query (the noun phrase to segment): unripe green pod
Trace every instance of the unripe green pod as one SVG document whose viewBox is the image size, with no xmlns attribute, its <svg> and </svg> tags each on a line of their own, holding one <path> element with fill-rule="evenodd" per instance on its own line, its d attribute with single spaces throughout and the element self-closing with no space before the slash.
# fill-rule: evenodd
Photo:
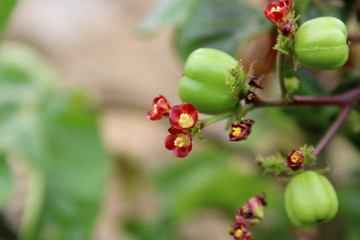
<svg viewBox="0 0 360 240">
<path fill-rule="evenodd" d="M 348 35 L 346 27 L 344 23 L 338 19 L 333 17 L 320 17 L 308 21 L 301 25 L 297 32 L 295 37 L 294 50 L 296 56 L 296 60 L 302 65 L 311 69 L 318 70 L 331 70 L 342 67 L 348 59 L 349 47 L 347 44 L 347 39 Z"/>
<path fill-rule="evenodd" d="M 313 171 L 306 171 L 294 176 L 286 188 L 285 195 L 285 207 L 289 218 L 296 226 L 306 228 L 315 226 L 320 223 L 329 221 L 335 216 L 338 210 L 338 202 L 336 193 L 332 185 L 326 177 Z"/>
<path fill-rule="evenodd" d="M 178 92 L 180 97 L 183 102 L 191 103 L 200 112 L 210 114 L 215 114 L 227 112 L 233 110 L 237 105 L 239 101 L 237 97 L 239 86 L 232 91 L 231 87 L 225 84 L 227 77 L 229 74 L 228 70 L 235 67 L 238 61 L 226 53 L 215 49 L 205 48 L 195 50 L 195 51 L 190 54 L 185 64 L 184 75 L 181 79 Z M 244 81 L 245 76 L 243 70 L 241 69 L 240 79 Z"/>
</svg>

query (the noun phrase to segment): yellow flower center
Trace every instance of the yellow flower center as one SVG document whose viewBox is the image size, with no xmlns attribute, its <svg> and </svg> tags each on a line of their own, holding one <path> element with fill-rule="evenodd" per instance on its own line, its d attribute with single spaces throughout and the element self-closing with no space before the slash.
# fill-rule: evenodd
<svg viewBox="0 0 360 240">
<path fill-rule="evenodd" d="M 157 108 L 157 104 L 154 104 L 153 107 L 153 113 L 158 113 L 157 110 L 156 106 Z"/>
<path fill-rule="evenodd" d="M 174 141 L 174 145 L 180 147 L 180 148 L 184 146 L 185 144 L 185 142 L 183 138 L 181 137 L 177 137 Z"/>
<path fill-rule="evenodd" d="M 243 213 L 247 214 L 248 212 L 249 214 L 250 210 L 249 208 L 245 208 L 243 211 Z"/>
<path fill-rule="evenodd" d="M 249 99 L 247 100 L 252 100 L 254 96 L 254 94 L 253 93 L 249 93 L 247 97 Z"/>
<path fill-rule="evenodd" d="M 241 132 L 242 134 L 242 129 L 239 127 L 236 127 L 232 128 L 233 132 L 232 135 L 236 137 L 240 136 Z"/>
<path fill-rule="evenodd" d="M 281 8 L 282 7 L 279 6 L 271 8 L 271 10 L 269 11 L 274 12 L 280 11 Z"/>
<path fill-rule="evenodd" d="M 181 124 L 185 124 L 189 122 L 190 116 L 188 114 L 184 113 L 183 112 L 180 116 L 179 123 Z"/>
<path fill-rule="evenodd" d="M 296 163 L 300 161 L 301 157 L 301 155 L 300 154 L 295 152 L 295 153 L 292 154 L 290 160 L 292 161 L 290 162 Z"/>
<path fill-rule="evenodd" d="M 243 232 L 241 229 L 237 229 L 234 235 L 236 238 L 240 238 L 242 236 Z"/>
</svg>

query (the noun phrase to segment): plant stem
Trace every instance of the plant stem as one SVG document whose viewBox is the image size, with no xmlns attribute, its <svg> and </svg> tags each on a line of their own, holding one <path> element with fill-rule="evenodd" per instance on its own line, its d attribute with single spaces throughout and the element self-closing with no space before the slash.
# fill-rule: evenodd
<svg viewBox="0 0 360 240">
<path fill-rule="evenodd" d="M 350 104 L 346 104 L 348 105 L 345 105 L 336 120 L 328 131 L 318 144 L 315 149 L 312 155 L 317 156 L 318 156 L 327 145 L 334 136 L 339 129 L 342 124 L 350 112 L 351 108 Z"/>
<path fill-rule="evenodd" d="M 360 102 L 360 87 L 357 87 L 344 93 L 332 96 L 314 97 L 316 96 L 293 96 L 290 101 L 291 102 L 286 102 L 282 99 L 261 99 L 257 97 L 255 105 L 257 107 L 268 107 L 283 106 L 287 106 L 322 105 L 331 105 L 344 106 L 350 104 L 354 101 L 355 102 Z"/>
<path fill-rule="evenodd" d="M 278 51 L 277 64 L 278 69 L 278 74 L 280 85 L 282 97 L 283 100 L 286 101 L 287 93 L 287 91 L 285 85 L 285 76 L 284 69 L 285 59 L 285 55 L 279 52 Z"/>
<path fill-rule="evenodd" d="M 207 126 L 222 120 L 227 118 L 231 116 L 234 113 L 232 112 L 227 112 L 225 113 L 219 114 L 214 116 L 207 119 L 206 119 L 199 121 L 200 123 L 200 129 L 201 129 Z"/>
</svg>

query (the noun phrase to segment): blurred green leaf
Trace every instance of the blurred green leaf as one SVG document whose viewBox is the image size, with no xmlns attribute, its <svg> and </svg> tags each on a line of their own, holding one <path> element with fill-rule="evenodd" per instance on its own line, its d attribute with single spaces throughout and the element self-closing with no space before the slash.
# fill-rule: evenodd
<svg viewBox="0 0 360 240">
<path fill-rule="evenodd" d="M 255 9 L 247 5 L 244 1 L 232 0 L 228 0 L 224 1 L 220 0 L 200 0 L 199 4 L 196 7 L 185 23 L 181 27 L 176 36 L 176 47 L 181 58 L 185 60 L 191 52 L 198 48 L 204 47 L 215 48 L 226 52 L 232 55 L 234 55 L 241 45 L 245 43 L 245 41 L 270 28 L 271 24 L 266 19 L 263 13 L 263 8 Z"/>
<path fill-rule="evenodd" d="M 23 46 L 6 44 L 0 51 L 0 112 L 0 150 L 7 155 L 18 157 L 28 166 L 29 184 L 29 194 L 26 199 L 26 204 L 21 229 L 21 239 L 64 239 L 68 240 L 89 239 L 92 233 L 92 229 L 99 211 L 99 207 L 107 177 L 109 169 L 109 159 L 100 141 L 96 118 L 83 94 L 65 92 L 56 87 L 54 74 L 46 63 L 33 50 Z"/>
<path fill-rule="evenodd" d="M 299 23 L 301 24 L 308 20 L 318 17 L 326 16 L 330 16 L 338 18 L 344 22 L 345 22 L 350 18 L 354 11 L 355 4 L 355 0 L 346 0 L 339 2 L 327 0 L 327 1 L 302 0 L 304 1 L 295 1 L 295 7 L 296 13 L 300 15 Z"/>
<path fill-rule="evenodd" d="M 0 40 L 1 40 L 4 30 L 8 21 L 10 15 L 13 9 L 16 4 L 17 0 L 1 0 L 0 3 Z"/>
<path fill-rule="evenodd" d="M 198 2 L 200 0 L 163 0 L 154 8 L 143 22 L 139 25 L 139 30 L 142 35 L 146 35 L 153 34 L 157 30 L 162 27 L 166 25 L 172 25 L 177 26 L 182 23 L 186 19 Z"/>
<path fill-rule="evenodd" d="M 221 209 L 233 215 L 239 207 L 246 203 L 249 198 L 266 190 L 268 202 L 272 203 L 277 202 L 279 194 L 276 183 L 272 183 L 267 177 L 260 177 L 258 173 L 250 174 L 241 174 L 235 163 L 231 159 L 231 154 L 227 151 L 212 146 L 205 152 L 197 156 L 188 157 L 186 161 L 165 170 L 157 175 L 157 186 L 164 199 L 167 214 L 176 221 L 180 220 L 192 214 L 198 209 L 209 207 Z"/>
<path fill-rule="evenodd" d="M 0 209 L 2 209 L 7 202 L 11 196 L 13 184 L 13 181 L 10 167 L 8 165 L 4 157 L 5 156 L 0 155 Z"/>
</svg>

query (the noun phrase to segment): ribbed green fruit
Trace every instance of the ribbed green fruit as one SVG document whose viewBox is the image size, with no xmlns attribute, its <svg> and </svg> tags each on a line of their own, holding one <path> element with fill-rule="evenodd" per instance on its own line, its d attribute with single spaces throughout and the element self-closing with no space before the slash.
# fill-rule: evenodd
<svg viewBox="0 0 360 240">
<path fill-rule="evenodd" d="M 185 64 L 184 73 L 179 86 L 178 92 L 182 101 L 193 104 L 197 110 L 202 113 L 213 114 L 223 113 L 233 110 L 237 105 L 239 101 L 236 97 L 240 87 L 235 88 L 233 92 L 230 86 L 225 84 L 229 69 L 234 67 L 238 62 L 231 56 L 224 52 L 215 49 L 203 48 L 194 51 L 189 56 Z M 242 81 L 245 77 L 244 72 L 242 69 L 241 75 Z"/>
<path fill-rule="evenodd" d="M 294 176 L 286 188 L 285 195 L 285 206 L 288 216 L 293 223 L 299 227 L 305 228 L 314 227 L 320 223 L 329 221 L 335 216 L 338 210 L 338 202 L 336 193 L 332 185 L 326 177 L 313 171 L 306 171 Z"/>
<path fill-rule="evenodd" d="M 347 44 L 347 39 L 348 35 L 346 27 L 344 23 L 338 19 L 333 17 L 320 17 L 308 21 L 301 25 L 297 32 L 295 37 L 294 50 L 296 56 L 296 60 L 302 65 L 308 68 L 316 70 L 331 70 L 339 68 L 344 65 L 348 58 L 349 51 L 349 47 Z"/>
</svg>

